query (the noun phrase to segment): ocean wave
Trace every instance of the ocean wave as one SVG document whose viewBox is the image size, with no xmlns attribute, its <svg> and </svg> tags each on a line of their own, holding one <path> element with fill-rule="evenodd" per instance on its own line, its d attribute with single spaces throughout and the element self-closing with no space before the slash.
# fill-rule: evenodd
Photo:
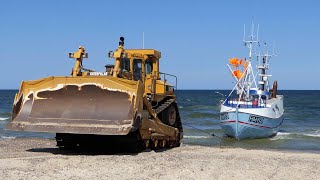
<svg viewBox="0 0 320 180">
<path fill-rule="evenodd" d="M 286 136 L 294 133 L 282 132 L 278 132 L 277 135 L 282 136 Z"/>
<path fill-rule="evenodd" d="M 9 117 L 0 117 L 0 121 L 4 121 L 9 119 Z"/>
<path fill-rule="evenodd" d="M 303 136 L 312 137 L 320 137 L 320 132 L 318 131 L 314 131 L 316 132 L 300 133 L 296 133 L 282 132 L 278 132 L 277 135 L 269 139 L 272 140 L 287 139 L 292 139 Z"/>
<path fill-rule="evenodd" d="M 215 118 L 220 117 L 220 114 L 216 113 L 208 113 L 198 112 L 194 112 L 192 113 L 187 117 L 194 118 Z"/>
<path fill-rule="evenodd" d="M 0 139 L 15 139 L 17 137 L 9 136 L 0 136 Z"/>
<path fill-rule="evenodd" d="M 225 94 L 218 92 L 220 91 L 215 91 L 215 93 L 223 96 L 227 96 L 228 95 L 223 95 Z"/>
<path fill-rule="evenodd" d="M 313 137 L 320 137 L 320 133 L 316 134 L 317 133 L 311 133 L 313 134 L 309 133 L 308 134 L 304 134 L 302 135 Z"/>
<path fill-rule="evenodd" d="M 212 138 L 212 136 L 184 136 L 184 138 L 189 139 L 205 139 Z"/>
<path fill-rule="evenodd" d="M 218 106 L 211 105 L 213 106 L 206 105 L 203 105 L 199 104 L 197 105 L 185 106 L 181 105 L 183 106 L 183 110 L 184 112 L 197 113 L 205 113 L 214 114 L 218 114 L 220 115 L 219 111 L 221 110 L 218 107 Z"/>
<path fill-rule="evenodd" d="M 288 137 L 293 133 L 282 132 L 278 132 L 277 135 L 271 138 L 270 139 L 270 140 L 274 140 L 287 139 L 292 139 L 292 137 Z"/>
</svg>

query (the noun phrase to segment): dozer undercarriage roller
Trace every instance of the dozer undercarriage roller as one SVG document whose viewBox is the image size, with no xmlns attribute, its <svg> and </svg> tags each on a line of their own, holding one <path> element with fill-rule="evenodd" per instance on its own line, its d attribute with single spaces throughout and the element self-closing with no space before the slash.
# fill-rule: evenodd
<svg viewBox="0 0 320 180">
<path fill-rule="evenodd" d="M 174 147 L 178 147 L 181 145 L 183 136 L 183 132 L 181 120 L 177 104 L 174 102 L 172 103 L 160 113 L 158 115 L 163 123 L 167 125 L 175 128 L 178 129 L 179 133 L 176 140 L 169 142 L 170 145 Z"/>
<path fill-rule="evenodd" d="M 147 110 L 148 110 L 150 115 L 155 119 L 152 121 L 143 121 L 142 126 L 140 129 L 140 133 L 145 141 L 146 146 L 155 149 L 166 147 L 172 148 L 173 147 L 178 147 L 182 144 L 183 132 L 182 125 L 178 109 L 176 103 L 171 103 L 160 113 L 156 113 L 158 109 L 152 109 L 149 103 L 144 98 L 144 105 L 147 106 Z M 168 122 L 171 121 L 171 124 Z M 164 106 L 159 105 L 162 107 Z"/>
</svg>

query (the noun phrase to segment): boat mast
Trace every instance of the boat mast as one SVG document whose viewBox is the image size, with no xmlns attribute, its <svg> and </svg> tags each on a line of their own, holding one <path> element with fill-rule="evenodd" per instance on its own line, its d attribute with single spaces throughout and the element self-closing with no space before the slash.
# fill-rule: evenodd
<svg viewBox="0 0 320 180">
<path fill-rule="evenodd" d="M 252 61 L 252 51 L 254 43 L 259 44 L 258 38 L 259 26 L 258 24 L 257 30 L 257 34 L 256 39 L 254 35 L 253 36 L 254 30 L 254 25 L 252 22 L 251 31 L 251 35 L 249 36 L 249 40 L 246 40 L 245 35 L 245 24 L 244 27 L 244 33 L 243 42 L 246 47 L 248 47 L 249 50 L 248 65 L 246 73 L 244 80 L 244 86 L 246 93 L 246 97 L 248 100 L 249 96 L 249 92 L 252 84 L 251 79 L 251 74 L 253 73 L 251 61 Z M 254 78 L 253 77 L 253 81 L 256 82 Z"/>
<path fill-rule="evenodd" d="M 260 69 L 260 75 L 259 73 L 260 79 L 259 83 L 261 91 L 269 91 L 269 87 L 268 78 L 270 76 L 272 76 L 267 74 L 267 70 L 269 69 L 269 63 L 268 65 L 269 59 L 275 54 L 270 55 L 267 50 L 267 46 L 265 42 L 264 47 L 265 45 L 264 52 L 264 53 L 262 57 L 262 61 L 261 65 L 258 66 L 259 71 Z"/>
</svg>

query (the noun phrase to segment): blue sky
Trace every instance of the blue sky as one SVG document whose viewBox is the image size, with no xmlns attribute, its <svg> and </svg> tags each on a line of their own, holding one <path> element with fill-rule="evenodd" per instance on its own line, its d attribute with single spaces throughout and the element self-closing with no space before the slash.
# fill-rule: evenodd
<svg viewBox="0 0 320 180">
<path fill-rule="evenodd" d="M 145 35 L 145 47 L 157 49 L 162 52 L 161 71 L 177 75 L 179 79 L 179 89 L 233 89 L 232 78 L 226 66 L 229 58 L 247 56 L 248 50 L 242 45 L 243 25 L 250 26 L 253 18 L 255 23 L 260 24 L 260 40 L 267 41 L 270 45 L 275 41 L 278 56 L 273 58 L 271 64 L 272 79 L 276 79 L 280 89 L 312 89 L 320 90 L 320 82 L 318 73 L 320 66 L 319 52 L 320 48 L 320 1 L 303 0 L 299 1 L 272 0 L 240 1 L 235 0 L 213 1 L 131 1 L 127 0 L 116 1 L 13 1 L 2 1 L 0 5 L 0 64 L 1 70 L 0 89 L 18 89 L 22 80 L 31 80 L 54 75 L 60 76 L 69 75 L 74 62 L 67 57 L 67 53 L 74 51 L 81 45 L 86 47 L 89 57 L 84 63 L 85 67 L 99 71 L 104 71 L 104 65 L 113 62 L 106 57 L 109 50 L 115 50 L 120 36 L 125 36 L 125 47 L 130 48 L 142 48 L 142 31 Z"/>
</svg>

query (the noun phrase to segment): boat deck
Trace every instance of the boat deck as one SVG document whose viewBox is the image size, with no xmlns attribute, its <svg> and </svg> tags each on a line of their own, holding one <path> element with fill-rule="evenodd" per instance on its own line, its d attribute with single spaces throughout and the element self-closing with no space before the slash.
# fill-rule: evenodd
<svg viewBox="0 0 320 180">
<path fill-rule="evenodd" d="M 265 108 L 266 106 L 266 104 L 264 103 L 255 102 L 251 101 L 237 101 L 237 99 L 230 99 L 230 100 L 228 99 L 225 103 L 224 105 L 229 107 L 233 107 L 236 108 L 239 104 L 239 108 Z"/>
<path fill-rule="evenodd" d="M 238 99 L 227 99 L 224 104 L 226 106 L 236 108 L 238 104 L 239 106 L 239 108 L 262 108 L 271 107 L 271 105 L 277 102 L 284 97 L 282 95 L 278 95 L 276 96 L 278 97 L 265 100 L 258 102 L 260 101 L 238 101 Z"/>
</svg>

